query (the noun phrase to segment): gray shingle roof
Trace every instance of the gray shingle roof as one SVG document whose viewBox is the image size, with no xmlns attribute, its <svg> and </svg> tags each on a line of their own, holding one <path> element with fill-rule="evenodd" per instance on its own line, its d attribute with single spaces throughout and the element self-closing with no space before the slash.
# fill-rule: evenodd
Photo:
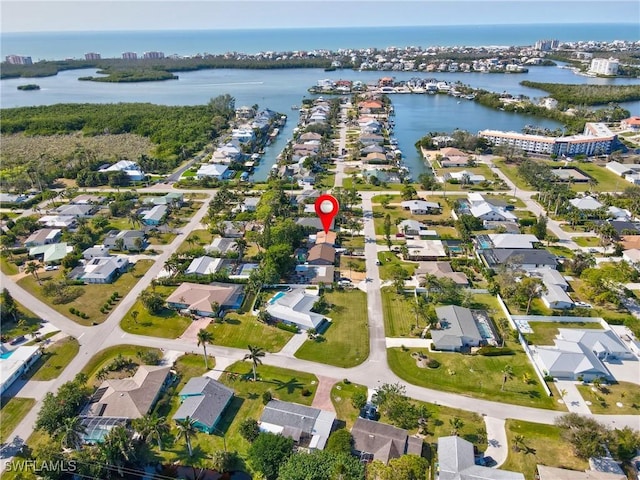
<svg viewBox="0 0 640 480">
<path fill-rule="evenodd" d="M 173 417 L 175 419 L 183 419 L 188 416 L 197 421 L 210 428 L 215 426 L 228 403 L 232 398 L 234 393 L 231 389 L 212 379 L 205 377 L 195 377 L 190 379 L 180 392 L 181 397 L 187 396 L 183 401 Z"/>
<path fill-rule="evenodd" d="M 373 454 L 375 460 L 379 460 L 387 463 L 390 459 L 397 458 L 406 453 L 421 455 L 422 449 L 422 440 L 414 437 L 409 437 L 407 431 L 394 426 L 358 417 L 351 431 L 354 441 L 354 449 L 359 452 Z"/>
</svg>

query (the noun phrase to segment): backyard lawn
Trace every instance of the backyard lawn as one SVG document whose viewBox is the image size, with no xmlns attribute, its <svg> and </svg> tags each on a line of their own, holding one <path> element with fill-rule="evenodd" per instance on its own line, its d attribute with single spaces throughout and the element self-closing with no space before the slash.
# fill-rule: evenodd
<svg viewBox="0 0 640 480">
<path fill-rule="evenodd" d="M 397 337 L 410 336 L 416 324 L 416 319 L 415 314 L 410 311 L 410 302 L 414 302 L 414 296 L 406 294 L 403 295 L 396 292 L 394 287 L 385 287 L 381 289 L 383 314 L 385 326 L 385 335 L 391 337 Z"/>
<path fill-rule="evenodd" d="M 417 262 L 407 262 L 400 260 L 397 254 L 387 251 L 385 252 L 378 252 L 378 258 L 382 264 L 379 267 L 380 280 L 392 280 L 393 278 L 391 274 L 395 265 L 400 265 L 412 277 L 419 265 Z"/>
<path fill-rule="evenodd" d="M 365 293 L 356 289 L 352 290 L 325 292 L 324 296 L 327 302 L 332 305 L 330 309 L 325 315 L 333 320 L 328 327 L 322 334 L 322 340 L 307 340 L 295 354 L 295 357 L 345 368 L 356 366 L 365 361 L 369 354 L 369 333 L 367 319 L 367 301 Z"/>
<path fill-rule="evenodd" d="M 67 337 L 57 342 L 45 349 L 43 355 L 39 358 L 31 369 L 33 373 L 30 377 L 30 380 L 43 381 L 51 380 L 57 378 L 71 361 L 77 354 L 79 350 L 79 343 L 74 337 Z"/>
<path fill-rule="evenodd" d="M 448 436 L 452 434 L 450 420 L 454 418 L 459 418 L 462 422 L 462 426 L 458 431 L 459 436 L 474 444 L 480 451 L 485 451 L 487 447 L 487 440 L 486 427 L 482 417 L 476 413 L 430 403 L 417 402 L 415 403 L 425 405 L 430 415 L 427 421 L 427 433 L 424 438 L 424 441 L 430 443 L 437 443 L 438 438 L 444 436 Z"/>
<path fill-rule="evenodd" d="M 274 398 L 307 405 L 311 404 L 318 382 L 316 377 L 312 374 L 263 365 L 257 367 L 259 382 L 252 382 L 251 362 L 238 362 L 228 367 L 227 372 L 235 372 L 238 376 L 224 374 L 220 380 L 235 391 L 235 395 L 223 418 L 217 426 L 217 433 L 210 435 L 198 433 L 192 438 L 193 456 L 191 461 L 193 465 L 202 466 L 209 464 L 211 453 L 224 449 L 223 433 L 225 437 L 227 450 L 236 451 L 242 456 L 246 456 L 250 444 L 239 435 L 239 428 L 243 420 L 250 418 L 259 419 L 263 409 L 262 394 L 267 391 L 271 392 Z M 166 462 L 173 462 L 179 459 L 185 459 L 187 455 L 184 440 L 179 439 L 166 446 L 164 451 L 159 453 Z"/>
<path fill-rule="evenodd" d="M 2 418 L 2 422 L 0 422 L 0 443 L 7 441 L 9 436 L 28 412 L 29 412 L 35 403 L 35 399 L 27 398 L 12 397 L 8 399 L 1 398 L 0 415 Z"/>
<path fill-rule="evenodd" d="M 140 260 L 112 284 L 99 284 L 81 285 L 76 288 L 82 289 L 82 294 L 73 301 L 62 304 L 53 304 L 50 297 L 44 295 L 41 287 L 32 276 L 28 276 L 18 281 L 19 285 L 60 313 L 82 325 L 88 326 L 94 323 L 102 323 L 110 313 L 110 310 L 103 314 L 99 309 L 104 305 L 114 292 L 118 292 L 122 296 L 126 295 L 153 264 L 153 260 Z M 42 281 L 52 278 L 62 280 L 62 271 L 47 272 L 39 275 Z M 86 314 L 88 318 L 84 319 L 70 313 L 69 308 L 74 308 Z"/>
<path fill-rule="evenodd" d="M 461 393 L 484 399 L 540 408 L 555 409 L 562 409 L 553 398 L 548 397 L 536 378 L 535 373 L 526 356 L 519 345 L 511 344 L 510 348 L 514 351 L 515 355 L 497 356 L 465 355 L 458 353 L 447 353 L 431 352 L 418 349 L 409 349 L 393 348 L 387 349 L 388 361 L 391 369 L 404 380 L 415 385 L 456 393 Z M 418 367 L 411 353 L 420 351 L 441 364 L 435 369 Z M 513 378 L 507 381 L 502 391 L 503 373 L 502 372 L 508 364 L 513 368 Z M 528 377 L 528 384 L 524 380 L 525 373 Z"/>
<path fill-rule="evenodd" d="M 201 229 L 191 231 L 179 247 L 177 251 L 178 253 L 182 252 L 198 247 L 204 247 L 210 244 L 217 235 L 212 234 L 209 230 Z"/>
<path fill-rule="evenodd" d="M 285 331 L 258 321 L 256 317 L 248 313 L 246 314 L 228 313 L 225 317 L 223 322 L 212 322 L 206 329 L 214 335 L 214 345 L 238 348 L 246 348 L 249 344 L 263 348 L 266 352 L 276 352 L 282 349 L 287 342 L 291 339 L 293 333 Z"/>
<path fill-rule="evenodd" d="M 99 383 L 95 377 L 96 374 L 100 369 L 108 364 L 115 359 L 118 355 L 122 355 L 123 357 L 132 359 L 135 363 L 139 364 L 141 363 L 138 357 L 138 352 L 147 352 L 155 351 L 158 355 L 162 355 L 162 353 L 159 349 L 155 348 L 130 345 L 117 345 L 105 349 L 95 354 L 83 368 L 81 372 L 86 374 L 88 378 L 87 384 L 89 385 Z"/>
<path fill-rule="evenodd" d="M 589 468 L 587 461 L 577 458 L 574 454 L 571 444 L 561 438 L 561 430 L 555 426 L 508 419 L 506 425 L 509 450 L 507 461 L 502 465 L 501 469 L 518 472 L 522 472 L 527 480 L 531 480 L 535 478 L 537 464 L 549 466 L 583 471 Z M 526 448 L 519 452 L 515 452 L 512 447 L 515 435 L 523 435 Z"/>
<path fill-rule="evenodd" d="M 0 256 L 0 271 L 6 275 L 14 275 L 20 272 L 17 265 L 12 262 L 9 261 L 6 257 L 2 256 L 1 258 Z"/>
<path fill-rule="evenodd" d="M 595 414 L 615 414 L 640 415 L 640 389 L 638 385 L 626 382 L 621 382 L 609 385 L 602 385 L 599 390 L 594 391 L 593 385 L 578 385 L 578 388 L 584 400 L 593 402 L 588 408 Z M 623 405 L 618 407 L 618 403 Z"/>
<path fill-rule="evenodd" d="M 493 160 L 494 165 L 498 167 L 515 185 L 518 189 L 523 190 L 531 190 L 532 188 L 523 178 L 518 175 L 517 170 L 517 166 L 514 164 L 507 164 L 504 160 Z"/>
<path fill-rule="evenodd" d="M 554 341 L 559 332 L 558 328 L 585 329 L 597 329 L 602 330 L 602 326 L 597 322 L 528 322 L 534 333 L 528 334 L 524 334 L 525 338 L 533 345 L 554 345 Z"/>
</svg>

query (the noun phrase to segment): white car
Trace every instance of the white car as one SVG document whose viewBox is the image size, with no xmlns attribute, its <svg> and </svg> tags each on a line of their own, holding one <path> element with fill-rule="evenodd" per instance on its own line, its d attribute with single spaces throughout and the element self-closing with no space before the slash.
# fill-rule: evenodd
<svg viewBox="0 0 640 480">
<path fill-rule="evenodd" d="M 49 265 L 45 266 L 45 271 L 49 271 L 58 270 L 59 268 L 59 266 L 55 265 Z"/>
<path fill-rule="evenodd" d="M 592 308 L 592 305 L 588 303 L 580 301 L 574 303 L 576 307 L 587 308 Z"/>
</svg>

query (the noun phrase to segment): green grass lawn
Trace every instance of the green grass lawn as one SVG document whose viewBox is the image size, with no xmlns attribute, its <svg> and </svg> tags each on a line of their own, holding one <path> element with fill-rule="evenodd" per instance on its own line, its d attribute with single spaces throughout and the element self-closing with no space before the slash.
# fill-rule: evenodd
<svg viewBox="0 0 640 480">
<path fill-rule="evenodd" d="M 528 315 L 537 315 L 550 316 L 553 314 L 553 310 L 548 308 L 543 302 L 540 298 L 534 298 L 531 303 Z M 522 308 L 511 299 L 507 300 L 505 298 L 505 302 L 511 314 L 518 315 L 523 315 L 527 314 L 526 309 L 526 305 Z"/>
<path fill-rule="evenodd" d="M 340 381 L 335 384 L 331 391 L 331 400 L 336 412 L 337 419 L 345 423 L 346 428 L 350 430 L 354 424 L 359 415 L 359 411 L 352 406 L 351 399 L 356 392 L 363 392 L 366 396 L 367 392 L 367 387 L 357 384 Z"/>
<path fill-rule="evenodd" d="M 522 208 L 522 209 L 526 208 L 526 204 L 520 199 L 509 194 L 505 193 L 499 194 L 483 194 L 483 197 L 488 200 L 498 200 L 503 201 L 515 206 L 515 208 Z"/>
<path fill-rule="evenodd" d="M 199 433 L 192 440 L 194 455 L 189 463 L 198 466 L 203 466 L 210 463 L 209 457 L 213 452 L 224 449 L 222 434 L 225 436 L 227 449 L 231 451 L 236 451 L 242 456 L 246 456 L 250 444 L 240 436 L 239 429 L 241 422 L 248 418 L 259 419 L 263 409 L 262 394 L 267 391 L 271 392 L 274 398 L 286 401 L 310 405 L 313 399 L 318 382 L 316 377 L 312 374 L 263 365 L 258 366 L 257 370 L 259 378 L 258 382 L 251 381 L 251 362 L 238 362 L 226 369 L 239 375 L 235 379 L 227 373 L 220 380 L 235 391 L 235 396 L 218 425 L 216 434 L 210 435 Z M 165 451 L 159 453 L 164 461 L 173 462 L 186 457 L 186 448 L 184 440 L 180 439 L 166 446 Z M 308 397 L 302 394 L 304 388 L 309 391 Z M 172 433 L 174 439 L 177 432 L 173 429 Z"/>
<path fill-rule="evenodd" d="M 404 185 L 396 183 L 389 183 L 385 186 L 381 185 L 375 185 L 367 183 L 355 182 L 355 187 L 357 191 L 382 191 L 386 190 L 397 191 L 401 191 Z M 353 180 L 349 177 L 343 179 L 343 188 L 351 188 L 354 184 Z M 413 186 L 417 188 L 417 184 Z"/>
<path fill-rule="evenodd" d="M 7 259 L 7 258 L 3 256 L 1 257 L 0 258 L 0 271 L 6 275 L 14 275 L 20 272 L 17 265 Z"/>
<path fill-rule="evenodd" d="M 88 377 L 88 384 L 90 385 L 96 382 L 95 375 L 101 368 L 109 363 L 119 355 L 119 354 L 126 358 L 130 358 L 135 362 L 139 364 L 140 362 L 136 353 L 143 351 L 154 351 L 161 356 L 162 353 L 159 349 L 155 348 L 130 345 L 117 345 L 102 350 L 93 356 L 82 369 L 82 373 L 85 373 Z"/>
<path fill-rule="evenodd" d="M 104 314 L 100 312 L 100 308 L 104 305 L 114 292 L 118 292 L 121 296 L 125 296 L 153 264 L 153 260 L 139 260 L 130 270 L 122 275 L 112 284 L 93 284 L 80 286 L 83 292 L 80 296 L 71 302 L 63 304 L 53 304 L 50 297 L 44 296 L 40 286 L 33 276 L 28 276 L 18 281 L 18 284 L 42 301 L 46 303 L 60 313 L 82 325 L 88 326 L 94 323 L 102 323 L 110 312 Z M 40 277 L 44 282 L 48 278 L 60 279 L 62 275 L 61 271 L 41 273 Z M 88 320 L 69 313 L 69 308 L 74 308 L 89 315 Z"/>
<path fill-rule="evenodd" d="M 436 443 L 439 437 L 452 435 L 451 429 L 450 420 L 454 418 L 459 418 L 463 423 L 462 428 L 459 429 L 458 435 L 475 445 L 479 451 L 485 451 L 487 447 L 487 443 L 486 426 L 480 414 L 476 413 L 430 403 L 416 402 L 417 404 L 425 404 L 430 415 L 427 421 L 427 433 L 423 440 L 428 443 Z"/>
<path fill-rule="evenodd" d="M 401 221 L 407 219 L 413 219 L 424 222 L 428 216 L 412 216 L 410 212 L 401 208 L 399 205 L 389 205 L 386 209 L 380 206 L 374 207 L 374 223 L 376 235 L 384 235 L 384 219 L 389 213 L 391 221 L 391 236 L 393 239 L 398 231 L 397 224 Z M 398 200 L 401 201 L 400 197 Z"/>
<path fill-rule="evenodd" d="M 536 465 L 540 464 L 548 466 L 583 471 L 589 468 L 587 461 L 580 459 L 574 455 L 571 444 L 561 438 L 561 430 L 555 426 L 508 419 L 506 425 L 509 452 L 507 460 L 500 469 L 524 473 L 526 480 L 534 480 L 536 472 Z M 521 435 L 525 438 L 524 443 L 528 448 L 519 452 L 515 452 L 512 447 L 514 435 Z"/>
<path fill-rule="evenodd" d="M 214 344 L 228 347 L 241 348 L 246 348 L 249 344 L 263 348 L 266 352 L 276 352 L 282 349 L 286 343 L 290 340 L 294 334 L 260 322 L 252 314 L 243 314 L 231 313 L 225 316 L 224 321 L 220 323 L 216 322 L 209 325 L 206 329 L 214 335 Z"/>
<path fill-rule="evenodd" d="M 576 253 L 572 250 L 566 247 L 562 246 L 550 245 L 551 246 L 546 246 L 545 249 L 557 256 L 563 256 L 567 258 L 573 258 L 575 254 Z"/>
<path fill-rule="evenodd" d="M 588 408 L 595 414 L 617 414 L 640 415 L 640 389 L 638 385 L 626 382 L 621 382 L 610 385 L 602 386 L 600 391 L 593 391 L 592 385 L 578 385 L 578 388 L 584 400 L 593 402 Z M 622 403 L 622 407 L 618 407 L 618 403 Z"/>
<path fill-rule="evenodd" d="M 8 440 L 10 435 L 20 422 L 35 404 L 35 399 L 27 398 L 12 397 L 8 399 L 1 398 L 0 415 L 3 419 L 0 423 L 0 442 L 3 443 Z"/>
<path fill-rule="evenodd" d="M 353 237 L 349 236 L 343 238 L 341 242 L 341 247 L 349 249 L 363 249 L 365 244 L 364 240 L 364 236 L 355 236 Z"/>
<path fill-rule="evenodd" d="M 414 301 L 413 295 L 406 294 L 402 295 L 395 292 L 395 287 L 385 287 L 381 289 L 383 314 L 384 318 L 386 336 L 393 337 L 397 337 L 410 336 L 416 323 L 415 314 L 410 311 L 410 302 Z"/>
<path fill-rule="evenodd" d="M 514 164 L 507 164 L 504 160 L 493 160 L 494 165 L 498 167 L 515 185 L 518 189 L 525 190 L 531 190 L 532 188 L 523 178 L 518 175 L 517 170 L 517 166 Z"/>
<path fill-rule="evenodd" d="M 598 182 L 595 186 L 590 186 L 589 183 L 575 183 L 571 185 L 571 189 L 578 192 L 589 191 L 605 192 L 610 191 L 619 191 L 624 189 L 628 184 L 625 180 L 608 170 L 603 166 L 588 162 L 580 163 L 573 164 L 577 168 L 593 178 Z M 554 167 L 563 166 L 565 162 L 549 162 Z"/>
<path fill-rule="evenodd" d="M 494 177 L 494 174 L 488 166 L 484 164 L 478 164 L 474 167 L 464 167 L 446 168 L 436 169 L 436 175 L 442 178 L 445 173 L 452 173 L 465 171 L 469 172 L 473 174 L 483 175 L 487 181 L 492 181 Z M 450 186 L 454 185 L 447 185 L 447 190 Z"/>
<path fill-rule="evenodd" d="M 599 237 L 583 236 L 577 236 L 573 237 L 573 241 L 578 245 L 584 247 L 600 247 L 601 245 Z"/>
<path fill-rule="evenodd" d="M 558 328 L 581 329 L 593 329 L 602 330 L 602 326 L 596 322 L 528 322 L 534 333 L 524 335 L 533 345 L 553 345 L 555 339 L 559 332 Z"/>
<path fill-rule="evenodd" d="M 149 245 L 155 246 L 156 245 L 166 245 L 170 243 L 175 239 L 177 235 L 173 233 L 158 233 L 149 236 L 148 241 Z"/>
<path fill-rule="evenodd" d="M 16 301 L 19 312 L 19 321 L 24 319 L 24 324 L 20 325 L 12 320 L 3 320 L 1 329 L 2 337 L 4 337 L 8 340 L 24 335 L 30 334 L 35 331 L 40 327 L 40 318 L 37 316 L 23 305 Z"/>
<path fill-rule="evenodd" d="M 391 273 L 395 265 L 399 265 L 411 276 L 413 275 L 418 266 L 418 263 L 412 262 L 403 262 L 394 252 L 378 252 L 378 258 L 382 264 L 379 267 L 379 272 L 381 280 L 392 280 L 392 276 Z"/>
<path fill-rule="evenodd" d="M 438 235 L 441 239 L 460 239 L 458 230 L 454 227 L 435 225 L 430 225 L 430 229 L 432 229 L 436 231 Z"/>
<path fill-rule="evenodd" d="M 77 354 L 79 350 L 79 343 L 74 337 L 67 337 L 47 348 L 43 354 L 38 360 L 32 368 L 33 373 L 30 377 L 31 380 L 44 381 L 55 379 L 59 376 L 69 363 Z"/>
<path fill-rule="evenodd" d="M 362 273 L 366 272 L 366 261 L 364 258 L 360 257 L 349 256 L 341 255 L 339 269 L 340 267 L 340 276 L 346 277 L 350 279 L 352 274 L 358 272 Z"/>
<path fill-rule="evenodd" d="M 415 385 L 457 393 L 463 393 L 470 396 L 484 399 L 540 408 L 555 409 L 564 408 L 557 405 L 553 398 L 547 396 L 543 388 L 536 379 L 536 375 L 525 354 L 519 345 L 511 344 L 510 348 L 515 351 L 514 355 L 494 357 L 453 353 L 423 352 L 430 358 L 436 359 L 441 365 L 438 369 L 419 368 L 410 353 L 420 351 L 420 349 L 387 348 L 388 361 L 391 369 L 404 380 Z M 502 370 L 509 364 L 515 373 L 513 379 L 509 380 L 501 392 L 503 377 Z M 522 376 L 526 373 L 530 379 L 530 384 L 524 383 Z"/>
<path fill-rule="evenodd" d="M 182 252 L 198 247 L 204 247 L 210 244 L 217 235 L 212 234 L 209 230 L 201 229 L 191 231 L 178 248 L 177 252 Z M 195 242 L 190 243 L 192 238 Z"/>
<path fill-rule="evenodd" d="M 367 324 L 367 302 L 365 293 L 356 289 L 347 291 L 334 291 L 325 293 L 325 299 L 333 306 L 326 315 L 333 320 L 330 325 L 324 333 L 322 341 L 307 340 L 295 354 L 296 358 L 304 359 L 345 368 L 353 367 L 362 363 L 369 356 L 369 332 Z"/>
</svg>

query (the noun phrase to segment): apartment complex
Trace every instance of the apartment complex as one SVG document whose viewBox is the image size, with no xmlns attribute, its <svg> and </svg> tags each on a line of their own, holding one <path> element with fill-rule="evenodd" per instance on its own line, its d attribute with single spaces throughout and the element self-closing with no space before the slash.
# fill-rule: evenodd
<svg viewBox="0 0 640 480">
<path fill-rule="evenodd" d="M 144 52 L 143 57 L 145 59 L 163 59 L 165 56 L 163 52 L 154 51 L 150 51 L 148 52 Z"/>
<path fill-rule="evenodd" d="M 589 156 L 611 153 L 617 137 L 604 123 L 587 123 L 582 134 L 558 137 L 551 137 L 493 130 L 481 130 L 478 135 L 485 138 L 495 145 L 509 145 L 526 152 L 533 153 L 563 156 L 567 156 L 583 154 Z"/>
<path fill-rule="evenodd" d="M 122 55 L 122 59 L 129 60 L 137 60 L 138 57 L 136 52 L 123 52 Z"/>
<path fill-rule="evenodd" d="M 84 58 L 85 56 L 85 60 L 91 61 L 96 60 L 100 60 L 101 58 L 101 54 L 93 52 L 88 52 L 90 53 L 85 53 Z"/>
<path fill-rule="evenodd" d="M 617 75 L 618 71 L 619 64 L 619 60 L 614 58 L 594 58 L 591 62 L 589 72 L 594 74 L 612 76 Z"/>
<path fill-rule="evenodd" d="M 32 58 L 30 56 L 12 55 L 7 55 L 5 58 L 6 62 L 10 64 L 19 65 L 30 65 L 34 62 L 32 62 Z"/>
</svg>

